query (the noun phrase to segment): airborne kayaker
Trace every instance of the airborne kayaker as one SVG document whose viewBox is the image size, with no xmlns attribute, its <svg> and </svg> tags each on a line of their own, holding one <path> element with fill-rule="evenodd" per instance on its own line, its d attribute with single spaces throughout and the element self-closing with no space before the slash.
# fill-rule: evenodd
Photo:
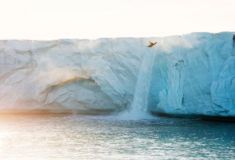
<svg viewBox="0 0 235 160">
<path fill-rule="evenodd" d="M 151 47 L 157 44 L 157 42 L 154 43 L 149 41 L 150 45 L 147 47 Z"/>
</svg>

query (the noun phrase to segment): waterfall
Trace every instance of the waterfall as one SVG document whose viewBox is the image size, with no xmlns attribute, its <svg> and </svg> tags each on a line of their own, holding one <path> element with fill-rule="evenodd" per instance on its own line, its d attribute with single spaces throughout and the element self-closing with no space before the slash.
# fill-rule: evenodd
<svg viewBox="0 0 235 160">
<path fill-rule="evenodd" d="M 123 114 L 123 117 L 126 118 L 130 119 L 135 118 L 133 119 L 140 118 L 146 118 L 150 116 L 147 112 L 148 102 L 148 98 L 150 86 L 152 71 L 155 55 L 159 46 L 159 44 L 156 45 L 150 48 L 147 48 L 147 51 L 145 55 L 144 56 L 141 66 L 138 77 L 137 76 L 137 81 L 134 95 L 130 110 Z"/>
</svg>

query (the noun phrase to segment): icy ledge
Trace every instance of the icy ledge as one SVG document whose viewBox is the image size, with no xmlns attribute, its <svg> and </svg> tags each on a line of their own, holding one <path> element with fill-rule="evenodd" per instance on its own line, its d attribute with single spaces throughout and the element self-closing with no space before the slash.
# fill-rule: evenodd
<svg viewBox="0 0 235 160">
<path fill-rule="evenodd" d="M 235 116 L 235 63 L 233 33 L 229 32 L 217 33 L 219 34 L 205 33 L 193 33 L 180 36 L 174 36 L 162 38 L 125 38 L 109 39 L 87 40 L 70 40 L 40 41 L 14 40 L 0 41 L 0 112 L 17 112 L 40 111 L 63 112 L 92 113 L 98 111 L 104 112 L 109 111 L 118 111 L 130 108 L 132 101 L 138 76 L 144 55 L 150 53 L 155 46 L 148 48 L 149 41 L 161 41 L 160 45 L 156 51 L 151 76 L 147 110 L 155 113 L 177 115 Z"/>
</svg>

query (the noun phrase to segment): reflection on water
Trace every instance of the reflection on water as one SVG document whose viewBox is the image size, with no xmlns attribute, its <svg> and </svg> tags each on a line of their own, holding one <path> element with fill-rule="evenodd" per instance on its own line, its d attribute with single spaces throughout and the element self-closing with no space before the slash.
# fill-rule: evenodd
<svg viewBox="0 0 235 160">
<path fill-rule="evenodd" d="M 141 120 L 137 121 L 125 120 L 119 120 L 106 116 L 93 116 L 71 115 L 0 115 L 0 159 L 64 159 L 118 159 L 122 160 L 129 159 L 182 159 L 235 159 L 235 124 L 231 123 L 214 122 L 194 120 L 166 118 L 157 118 L 153 120 Z"/>
</svg>

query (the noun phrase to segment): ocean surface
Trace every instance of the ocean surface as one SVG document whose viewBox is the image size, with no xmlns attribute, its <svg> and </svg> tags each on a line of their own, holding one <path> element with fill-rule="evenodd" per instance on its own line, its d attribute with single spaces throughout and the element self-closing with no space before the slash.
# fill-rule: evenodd
<svg viewBox="0 0 235 160">
<path fill-rule="evenodd" d="M 231 123 L 207 121 L 203 121 L 196 119 L 187 119 L 167 118 L 157 117 L 152 119 L 132 120 L 123 120 L 113 116 L 100 116 L 49 114 L 24 114 L 20 115 L 0 115 L 0 159 L 7 160 L 25 160 L 29 159 L 52 160 L 79 160 L 77 159 L 97 160 L 101 159 L 108 160 L 112 159 L 117 160 L 138 160 L 175 159 L 235 159 L 235 123 Z"/>
</svg>

